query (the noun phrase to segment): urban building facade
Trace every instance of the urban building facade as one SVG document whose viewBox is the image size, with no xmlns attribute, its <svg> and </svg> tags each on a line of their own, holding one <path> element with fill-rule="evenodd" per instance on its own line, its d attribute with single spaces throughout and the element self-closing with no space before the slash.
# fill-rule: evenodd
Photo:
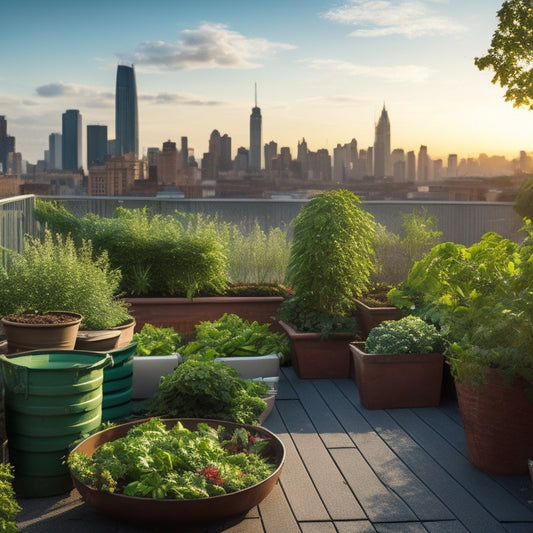
<svg viewBox="0 0 533 533">
<path fill-rule="evenodd" d="M 87 166 L 101 165 L 104 164 L 105 158 L 108 154 L 107 150 L 108 148 L 107 144 L 108 138 L 107 126 L 99 125 L 87 125 Z"/>
<path fill-rule="evenodd" d="M 261 111 L 257 104 L 257 89 L 255 92 L 255 105 L 252 109 L 252 112 L 250 118 L 250 140 L 249 163 L 250 170 L 257 172 L 261 170 L 262 126 L 262 120 Z"/>
<path fill-rule="evenodd" d="M 387 111 L 384 104 L 379 120 L 375 128 L 374 157 L 374 170 L 373 175 L 376 177 L 384 177 L 392 175 L 391 158 L 391 132 L 390 123 Z"/>
</svg>

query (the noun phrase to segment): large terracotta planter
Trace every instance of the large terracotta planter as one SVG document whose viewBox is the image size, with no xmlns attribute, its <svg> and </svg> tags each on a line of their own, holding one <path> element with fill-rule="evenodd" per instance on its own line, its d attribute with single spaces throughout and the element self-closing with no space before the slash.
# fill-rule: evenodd
<svg viewBox="0 0 533 533">
<path fill-rule="evenodd" d="M 243 514 L 259 503 L 271 492 L 278 480 L 285 458 L 285 449 L 281 440 L 265 428 L 217 420 L 201 419 L 167 419 L 162 421 L 170 428 L 180 420 L 186 428 L 195 430 L 199 422 L 207 423 L 215 428 L 221 425 L 230 428 L 244 427 L 254 435 L 269 440 L 269 444 L 263 452 L 276 467 L 275 471 L 264 480 L 248 488 L 232 493 L 207 498 L 178 500 L 144 498 L 104 492 L 86 485 L 73 476 L 73 481 L 76 488 L 87 503 L 98 510 L 116 519 L 125 521 L 152 528 L 162 526 L 171 527 L 171 531 L 180 531 L 183 526 L 194 524 L 195 527 L 208 522 L 221 521 Z M 112 441 L 125 435 L 132 426 L 139 424 L 147 420 L 138 420 L 104 430 L 89 437 L 79 444 L 73 451 L 81 451 L 91 456 L 98 447 L 104 443 Z"/>
<path fill-rule="evenodd" d="M 6 337 L 8 353 L 45 349 L 69 350 L 73 350 L 75 346 L 78 330 L 83 317 L 77 313 L 57 311 L 45 314 L 52 314 L 57 313 L 71 318 L 66 321 L 46 324 L 40 323 L 36 323 L 18 322 L 5 317 L 1 320 Z"/>
<path fill-rule="evenodd" d="M 364 352 L 364 342 L 356 342 L 349 345 L 354 365 L 355 377 L 361 403 L 368 409 L 408 408 L 438 406 L 440 400 L 443 370 L 443 355 L 438 353 L 426 354 L 369 354 Z"/>
<path fill-rule="evenodd" d="M 132 342 L 135 327 L 136 323 L 134 318 L 121 325 L 104 330 L 84 330 L 78 331 L 75 348 L 78 350 L 101 351 L 108 351 L 121 349 L 129 346 Z"/>
<path fill-rule="evenodd" d="M 332 333 L 327 340 L 321 340 L 318 333 L 303 333 L 297 332 L 289 325 L 282 321 L 278 321 L 280 325 L 290 338 L 291 346 L 291 362 L 298 376 L 303 379 L 332 378 L 346 378 L 350 376 L 350 358 L 349 343 L 355 340 L 355 335 L 346 333 Z"/>
<path fill-rule="evenodd" d="M 279 296 L 244 297 L 230 296 L 232 297 L 201 297 L 189 299 L 168 297 L 154 298 L 149 297 L 125 298 L 130 305 L 129 311 L 136 321 L 135 331 L 140 331 L 145 322 L 160 327 L 172 327 L 179 332 L 184 340 L 191 337 L 195 334 L 195 325 L 202 321 L 214 321 L 221 317 L 224 313 L 235 314 L 248 321 L 256 321 L 260 323 L 272 323 L 272 328 L 277 327 L 272 318 L 276 315 L 279 306 L 284 298 Z"/>
<path fill-rule="evenodd" d="M 495 369 L 487 369 L 486 383 L 479 387 L 463 382 L 456 382 L 456 391 L 464 428 L 468 456 L 473 465 L 483 471 L 492 474 L 519 475 L 528 473 L 528 459 L 533 459 L 533 405 L 527 398 L 525 391 L 533 385 L 520 378 L 515 378 L 511 386 L 506 386 L 500 374 Z"/>
<path fill-rule="evenodd" d="M 370 307 L 360 300 L 355 299 L 357 323 L 363 338 L 365 338 L 369 335 L 370 330 L 387 320 L 397 320 L 403 317 L 401 310 L 394 306 L 386 307 Z"/>
</svg>

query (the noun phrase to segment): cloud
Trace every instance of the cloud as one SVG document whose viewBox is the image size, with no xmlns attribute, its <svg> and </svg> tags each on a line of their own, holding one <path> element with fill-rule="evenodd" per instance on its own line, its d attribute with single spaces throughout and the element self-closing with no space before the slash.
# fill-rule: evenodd
<svg viewBox="0 0 533 533">
<path fill-rule="evenodd" d="M 396 35 L 412 38 L 437 35 L 448 35 L 462 32 L 465 28 L 448 17 L 435 14 L 425 2 L 418 0 L 409 1 L 397 0 L 348 0 L 344 5 L 330 10 L 324 14 L 325 18 L 334 22 L 355 26 L 357 28 L 349 35 L 356 37 L 378 37 Z"/>
<path fill-rule="evenodd" d="M 156 94 L 141 94 L 138 99 L 157 104 L 177 104 L 193 106 L 216 106 L 223 105 L 223 102 L 214 100 L 202 100 L 191 96 L 174 93 L 160 93 Z"/>
<path fill-rule="evenodd" d="M 37 87 L 36 90 L 37 95 L 44 97 L 49 97 L 70 96 L 79 95 L 79 90 L 74 84 L 61 82 L 57 82 L 55 83 L 51 83 Z"/>
<path fill-rule="evenodd" d="M 248 38 L 237 32 L 230 30 L 223 24 L 202 23 L 197 29 L 188 29 L 181 32 L 180 37 L 176 42 L 155 41 L 145 42 L 139 45 L 133 55 L 122 58 L 138 65 L 158 69 L 189 69 L 212 68 L 243 69 L 257 68 L 260 64 L 255 61 L 279 50 L 285 50 L 294 48 L 291 44 L 271 42 L 265 39 L 257 38 Z"/>
<path fill-rule="evenodd" d="M 369 78 L 377 78 L 389 82 L 398 82 L 402 83 L 407 82 L 411 83 L 416 82 L 425 82 L 431 75 L 435 71 L 427 67 L 412 65 L 372 66 L 362 65 L 344 61 L 336 60 L 309 60 L 305 62 L 309 68 L 316 69 L 324 69 L 337 71 L 346 75 Z"/>
</svg>

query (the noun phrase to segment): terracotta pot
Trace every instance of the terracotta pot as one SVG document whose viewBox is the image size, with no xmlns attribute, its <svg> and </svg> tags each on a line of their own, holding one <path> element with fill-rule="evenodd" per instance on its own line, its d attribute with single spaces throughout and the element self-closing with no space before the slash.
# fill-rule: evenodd
<svg viewBox="0 0 533 533">
<path fill-rule="evenodd" d="M 357 299 L 355 300 L 357 321 L 362 337 L 365 338 L 369 335 L 370 330 L 387 320 L 399 320 L 403 315 L 400 309 L 396 307 L 370 307 L 363 302 Z"/>
<path fill-rule="evenodd" d="M 349 345 L 352 355 L 357 386 L 361 403 L 368 409 L 408 408 L 438 406 L 440 398 L 443 374 L 443 355 L 438 353 L 424 354 L 369 354 L 364 352 L 364 342 L 356 342 Z"/>
<path fill-rule="evenodd" d="M 268 439 L 270 443 L 264 452 L 276 467 L 275 471 L 265 480 L 246 489 L 223 495 L 200 499 L 176 500 L 134 497 L 100 491 L 85 484 L 73 477 L 74 484 L 84 500 L 93 507 L 116 519 L 131 522 L 138 525 L 163 526 L 171 526 L 173 531 L 180 531 L 180 525 L 193 523 L 196 527 L 201 524 L 214 521 L 220 521 L 243 514 L 259 503 L 271 492 L 278 480 L 285 458 L 285 448 L 280 439 L 265 428 L 217 420 L 203 419 L 168 419 L 162 421 L 170 428 L 180 420 L 186 428 L 196 430 L 198 422 L 204 422 L 215 428 L 221 425 L 230 428 L 244 427 L 254 435 Z M 124 436 L 131 427 L 147 420 L 138 420 L 110 428 L 95 434 L 81 442 L 73 451 L 81 451 L 90 456 L 102 444 Z"/>
<path fill-rule="evenodd" d="M 350 358 L 349 343 L 355 340 L 355 335 L 346 333 L 332 333 L 327 340 L 321 340 L 318 333 L 298 333 L 289 325 L 282 321 L 278 321 L 280 325 L 290 338 L 291 346 L 291 362 L 298 376 L 303 379 L 332 378 L 346 378 L 350 376 Z"/>
<path fill-rule="evenodd" d="M 279 306 L 284 298 L 280 296 L 250 297 L 232 297 L 201 297 L 189 299 L 185 298 L 162 297 L 158 298 L 144 297 L 125 299 L 130 305 L 129 311 L 136 320 L 135 330 L 140 331 L 145 323 L 150 323 L 158 327 L 172 327 L 179 332 L 183 340 L 195 335 L 195 325 L 202 321 L 215 321 L 225 313 L 234 313 L 246 320 L 272 324 L 272 330 L 276 327 L 272 317 L 276 315 Z"/>
<path fill-rule="evenodd" d="M 121 325 L 110 328 L 111 331 L 119 331 L 120 333 L 116 343 L 115 349 L 120 349 L 125 347 L 132 343 L 134 333 L 136 325 L 136 322 L 134 318 L 132 318 Z"/>
<path fill-rule="evenodd" d="M 63 315 L 70 315 L 73 319 L 67 322 L 46 324 L 37 324 L 17 322 L 4 317 L 1 320 L 6 337 L 8 353 L 46 349 L 73 350 L 75 346 L 78 330 L 83 317 L 77 313 L 57 311 L 45 314 L 59 313 Z"/>
<path fill-rule="evenodd" d="M 533 386 L 522 378 L 516 377 L 510 387 L 506 386 L 500 374 L 495 369 L 487 369 L 486 383 L 478 387 L 462 382 L 455 382 L 459 406 L 463 422 L 468 456 L 473 465 L 485 472 L 492 474 L 515 475 L 528 474 L 528 459 L 533 458 L 533 405 L 528 399 L 525 391 Z"/>
</svg>

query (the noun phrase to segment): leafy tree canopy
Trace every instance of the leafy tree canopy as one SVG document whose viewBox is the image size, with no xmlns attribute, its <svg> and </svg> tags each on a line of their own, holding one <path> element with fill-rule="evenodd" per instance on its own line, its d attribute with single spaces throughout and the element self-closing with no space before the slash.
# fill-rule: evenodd
<svg viewBox="0 0 533 533">
<path fill-rule="evenodd" d="M 490 48 L 484 56 L 475 58 L 475 64 L 480 70 L 491 69 L 495 72 L 491 83 L 499 83 L 502 88 L 506 89 L 505 100 L 512 102 L 514 107 L 527 106 L 533 110 L 533 0 L 506 0 L 497 13 L 499 24 L 493 35 Z"/>
</svg>

